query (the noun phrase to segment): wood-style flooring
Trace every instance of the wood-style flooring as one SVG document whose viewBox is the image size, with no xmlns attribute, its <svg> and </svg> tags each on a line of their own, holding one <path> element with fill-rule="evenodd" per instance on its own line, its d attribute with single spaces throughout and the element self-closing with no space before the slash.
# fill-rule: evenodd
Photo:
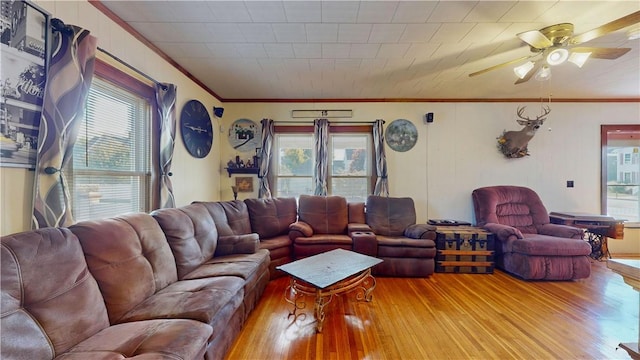
<svg viewBox="0 0 640 360">
<path fill-rule="evenodd" d="M 307 316 L 294 322 L 288 316 L 291 306 L 282 299 L 289 280 L 285 276 L 270 282 L 260 302 L 247 321 L 241 334 L 228 354 L 227 359 L 532 359 L 629 359 L 628 353 L 616 346 L 621 342 L 636 342 L 638 338 L 639 294 L 623 281 L 622 277 L 606 267 L 606 262 L 593 262 L 591 278 L 575 281 L 524 281 L 498 270 L 489 275 L 436 273 L 426 279 L 398 278 L 378 278 L 372 302 L 357 302 L 353 293 L 336 297 L 326 308 L 327 316 L 322 334 L 316 334 L 312 298 L 307 301 Z"/>
</svg>

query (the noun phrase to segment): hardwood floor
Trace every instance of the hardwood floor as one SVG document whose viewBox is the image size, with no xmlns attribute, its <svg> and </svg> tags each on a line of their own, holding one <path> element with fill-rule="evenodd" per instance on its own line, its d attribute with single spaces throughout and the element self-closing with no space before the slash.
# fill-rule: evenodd
<svg viewBox="0 0 640 360">
<path fill-rule="evenodd" d="M 353 293 L 337 297 L 326 307 L 327 315 L 323 332 L 316 335 L 312 298 L 307 303 L 307 316 L 293 323 L 288 316 L 291 306 L 282 299 L 289 279 L 281 278 L 270 282 L 258 306 L 250 316 L 240 336 L 228 354 L 227 359 L 630 359 L 625 350 L 615 348 L 621 342 L 635 342 L 638 338 L 639 293 L 623 282 L 623 278 L 606 267 L 606 262 L 593 262 L 591 278 L 585 280 L 554 282 L 527 282 L 497 270 L 491 275 L 437 273 L 426 279 L 377 278 L 373 302 L 357 302 Z"/>
</svg>

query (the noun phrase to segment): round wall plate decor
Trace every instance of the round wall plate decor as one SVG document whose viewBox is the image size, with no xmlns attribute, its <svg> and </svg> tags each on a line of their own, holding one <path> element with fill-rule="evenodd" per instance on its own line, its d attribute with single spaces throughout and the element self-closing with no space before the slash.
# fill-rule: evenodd
<svg viewBox="0 0 640 360">
<path fill-rule="evenodd" d="M 256 148 L 260 147 L 261 141 L 258 126 L 254 121 L 247 119 L 238 119 L 233 123 L 229 129 L 228 139 L 232 147 L 238 151 L 243 152 L 247 152 L 249 151 L 254 152 Z"/>
<path fill-rule="evenodd" d="M 413 123 L 405 119 L 396 119 L 387 128 L 385 132 L 385 139 L 389 147 L 394 150 L 400 152 L 405 152 L 411 149 L 416 144 L 418 136 L 417 129 Z"/>
</svg>

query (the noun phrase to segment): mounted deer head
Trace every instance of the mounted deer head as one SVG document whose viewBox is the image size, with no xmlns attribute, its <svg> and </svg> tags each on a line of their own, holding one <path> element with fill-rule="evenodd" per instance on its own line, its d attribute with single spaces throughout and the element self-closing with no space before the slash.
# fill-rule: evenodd
<svg viewBox="0 0 640 360">
<path fill-rule="evenodd" d="M 517 158 L 529 155 L 527 146 L 529 141 L 532 139 L 536 132 L 543 124 L 551 110 L 548 106 L 543 106 L 543 114 L 540 115 L 533 119 L 523 116 L 526 106 L 517 108 L 517 116 L 521 119 L 515 120 L 521 125 L 525 127 L 518 131 L 504 131 L 502 135 L 498 139 L 498 148 L 507 158 Z"/>
</svg>

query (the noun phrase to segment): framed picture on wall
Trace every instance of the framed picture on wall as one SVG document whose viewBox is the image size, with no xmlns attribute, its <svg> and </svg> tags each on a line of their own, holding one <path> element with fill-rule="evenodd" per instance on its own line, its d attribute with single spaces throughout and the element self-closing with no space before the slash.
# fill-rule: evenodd
<svg viewBox="0 0 640 360">
<path fill-rule="evenodd" d="M 239 192 L 253 192 L 253 177 L 237 177 L 235 178 L 237 191 Z"/>
<path fill-rule="evenodd" d="M 45 86 L 49 53 L 48 48 L 50 14 L 28 1 L 3 1 L 0 17 L 1 27 L 0 57 L 1 55 L 0 83 L 0 166 L 34 168 L 36 160 L 38 136 Z"/>
</svg>

